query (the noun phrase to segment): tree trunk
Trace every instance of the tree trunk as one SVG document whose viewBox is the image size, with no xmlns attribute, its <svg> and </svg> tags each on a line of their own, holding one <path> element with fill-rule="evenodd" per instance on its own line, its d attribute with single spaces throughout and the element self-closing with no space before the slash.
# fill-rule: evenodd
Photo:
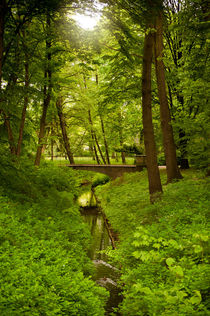
<svg viewBox="0 0 210 316">
<path fill-rule="evenodd" d="M 7 9 L 7 4 L 6 0 L 1 0 L 0 5 L 0 90 L 1 90 L 2 72 L 3 59 L 4 41 L 4 22 Z"/>
<path fill-rule="evenodd" d="M 180 168 L 183 169 L 189 169 L 189 162 L 187 156 L 187 147 L 189 139 L 186 137 L 186 133 L 185 133 L 184 129 L 180 128 L 179 131 L 179 147 L 181 156 L 180 159 Z M 176 93 L 177 99 L 180 104 L 181 104 L 183 110 L 184 108 L 184 97 L 177 92 Z"/>
<path fill-rule="evenodd" d="M 51 138 L 50 145 L 50 149 L 51 161 L 55 160 L 54 159 L 54 138 L 53 140 L 54 132 L 53 123 L 52 121 L 51 129 L 51 133 L 50 134 Z"/>
<path fill-rule="evenodd" d="M 4 28 L 5 16 L 7 12 L 7 4 L 6 0 L 1 0 L 0 5 L 0 93 L 1 95 L 2 81 L 2 71 L 3 61 L 4 43 Z M 15 154 L 16 152 L 15 143 L 11 127 L 10 122 L 9 116 L 7 116 L 2 110 L 2 112 L 4 116 L 5 125 L 7 129 L 9 144 L 11 154 Z"/>
<path fill-rule="evenodd" d="M 29 78 L 29 66 L 27 53 L 24 55 L 26 56 L 25 67 L 25 90 L 24 105 L 22 111 L 21 121 L 19 131 L 19 137 L 17 147 L 16 155 L 19 156 L 20 156 L 22 143 L 23 136 L 23 132 L 25 123 L 26 116 L 26 112 L 28 105 L 28 96 Z"/>
<path fill-rule="evenodd" d="M 150 199 L 153 204 L 159 197 L 162 192 L 162 188 L 157 160 L 157 156 L 152 118 L 152 114 L 151 103 L 152 99 L 151 92 L 151 74 L 152 62 L 153 48 L 154 36 L 150 31 L 149 33 L 145 34 L 144 45 L 143 61 L 142 82 L 142 111 L 143 125 L 144 137 L 145 151 L 147 159 L 147 168 L 149 184 Z"/>
<path fill-rule="evenodd" d="M 88 118 L 90 126 L 91 137 L 92 141 L 92 145 L 94 152 L 95 157 L 98 164 L 100 164 L 100 162 L 97 151 L 95 144 L 95 137 L 93 129 L 92 119 L 90 109 L 88 111 Z"/>
<path fill-rule="evenodd" d="M 41 157 L 43 145 L 43 142 L 45 134 L 45 128 L 47 111 L 50 101 L 50 97 L 47 93 L 47 86 L 45 83 L 44 88 L 44 100 L 42 114 L 40 122 L 40 127 L 38 144 L 35 161 L 35 165 L 39 166 L 40 164 Z M 45 72 L 45 80 L 47 77 L 47 72 Z"/>
<path fill-rule="evenodd" d="M 106 163 L 106 161 L 101 150 L 97 137 L 94 131 L 94 136 L 95 142 L 97 146 L 99 152 L 102 160 L 105 165 Z"/>
<path fill-rule="evenodd" d="M 48 88 L 46 82 L 44 85 L 44 97 L 43 110 L 40 122 L 39 140 L 37 149 L 35 161 L 35 165 L 39 166 L 40 164 L 42 151 L 44 138 L 45 134 L 46 117 L 48 108 L 51 100 L 52 81 L 51 60 L 51 52 L 50 50 L 51 46 L 50 31 L 50 27 L 51 23 L 50 22 L 50 17 L 48 13 L 47 15 L 47 19 L 48 37 L 46 41 L 47 62 L 47 68 L 45 71 L 45 76 L 44 74 L 45 82 L 48 77 Z"/>
<path fill-rule="evenodd" d="M 95 154 L 92 143 L 93 142 L 89 141 L 89 148 L 92 155 L 93 160 L 95 161 L 96 159 Z"/>
<path fill-rule="evenodd" d="M 119 121 L 120 125 L 119 134 L 120 146 L 123 147 L 123 140 L 122 127 L 122 123 L 121 125 L 122 121 L 121 115 L 119 112 L 118 118 L 119 116 Z M 126 164 L 125 153 L 126 152 L 121 152 L 121 157 L 123 165 L 124 164 Z"/>
<path fill-rule="evenodd" d="M 11 154 L 14 155 L 16 154 L 16 150 L 15 143 L 12 130 L 10 123 L 10 119 L 9 116 L 7 116 L 4 112 L 4 121 L 7 129 L 8 137 L 9 145 Z"/>
<path fill-rule="evenodd" d="M 126 164 L 125 152 L 122 151 L 121 154 L 121 159 L 123 164 Z M 123 142 L 121 141 L 120 140 L 120 145 L 123 146 Z"/>
<path fill-rule="evenodd" d="M 99 113 L 100 120 L 101 124 L 101 126 L 103 137 L 105 149 L 107 161 L 109 165 L 110 164 L 108 150 L 107 142 L 106 141 L 105 132 L 103 120 L 101 114 Z M 106 164 L 106 161 L 103 155 L 99 145 L 96 139 L 96 143 L 98 147 L 103 163 Z M 98 75 L 96 72 L 96 84 L 98 87 L 99 82 Z"/>
<path fill-rule="evenodd" d="M 162 13 L 159 13 L 156 22 L 155 45 L 155 61 L 157 82 L 159 99 L 160 101 L 160 109 L 161 125 L 163 137 L 163 143 L 165 155 L 166 162 L 167 178 L 167 183 L 171 182 L 175 179 L 181 179 L 182 177 L 177 163 L 175 143 L 174 142 L 173 131 L 171 123 L 171 119 L 166 90 L 165 73 L 164 65 L 163 60 L 163 27 L 162 23 L 163 18 Z"/>
<path fill-rule="evenodd" d="M 103 119 L 101 115 L 100 116 L 101 126 L 104 142 L 105 150 L 107 163 L 110 164 L 109 151 L 107 142 L 106 137 L 104 125 Z"/>
<path fill-rule="evenodd" d="M 51 161 L 55 160 L 54 159 L 54 141 L 55 140 L 51 139 Z"/>
<path fill-rule="evenodd" d="M 188 139 L 187 139 L 185 131 L 181 128 L 179 130 L 179 138 L 180 154 L 181 154 L 180 161 L 180 168 L 183 169 L 189 169 L 189 162 L 187 156 L 187 149 Z"/>
<path fill-rule="evenodd" d="M 64 144 L 66 152 L 67 155 L 69 160 L 70 164 L 74 164 L 74 160 L 73 155 L 71 150 L 69 141 L 66 129 L 66 124 L 64 115 L 62 109 L 62 99 L 60 96 L 57 100 L 56 105 L 60 122 L 60 124 L 62 132 Z"/>
</svg>

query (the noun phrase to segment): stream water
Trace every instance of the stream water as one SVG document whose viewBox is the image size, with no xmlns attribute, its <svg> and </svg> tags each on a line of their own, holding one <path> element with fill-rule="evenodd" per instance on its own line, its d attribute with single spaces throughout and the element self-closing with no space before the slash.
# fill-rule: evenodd
<svg viewBox="0 0 210 316">
<path fill-rule="evenodd" d="M 111 311 L 112 313 L 114 307 L 115 309 L 122 300 L 120 295 L 120 290 L 117 285 L 120 274 L 119 270 L 107 263 L 107 257 L 105 253 L 100 253 L 108 247 L 112 246 L 110 238 L 105 224 L 104 219 L 99 209 L 95 206 L 87 206 L 89 205 L 91 199 L 91 203 L 94 204 L 93 197 L 90 196 L 90 192 L 86 194 L 87 199 L 89 199 L 89 203 L 85 201 L 85 194 L 80 198 L 80 202 L 83 201 L 83 206 L 81 209 L 81 213 L 85 221 L 89 226 L 92 237 L 92 243 L 90 248 L 88 252 L 88 255 L 93 262 L 96 268 L 96 272 L 93 278 L 98 284 L 106 288 L 110 293 L 110 297 L 107 303 L 106 310 L 106 315 L 110 315 Z"/>
</svg>

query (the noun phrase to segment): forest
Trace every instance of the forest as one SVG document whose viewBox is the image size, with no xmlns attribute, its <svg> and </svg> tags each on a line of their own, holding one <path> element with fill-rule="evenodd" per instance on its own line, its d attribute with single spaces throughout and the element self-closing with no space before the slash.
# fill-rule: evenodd
<svg viewBox="0 0 210 316">
<path fill-rule="evenodd" d="M 203 316 L 210 315 L 209 221 L 210 197 L 210 109 L 209 105 L 210 89 L 209 79 L 210 75 L 210 5 L 208 0 L 0 0 L 0 257 L 0 316 L 39 315 L 54 315 L 97 316 L 101 315 L 146 316 Z M 109 168 L 137 167 L 139 158 L 143 159 L 140 172 L 123 173 L 120 177 L 111 177 L 97 172 L 76 170 L 76 166 L 92 165 Z M 98 267 L 100 263 L 118 273 L 116 279 L 104 274 L 97 280 Z M 94 255 L 90 254 L 98 238 L 101 249 L 94 249 Z M 96 229 L 100 230 L 100 235 L 93 235 Z M 117 296 L 116 303 L 111 302 L 113 296 Z M 110 284 L 116 288 L 110 291 Z M 84 204 L 80 201 L 86 196 Z"/>
</svg>

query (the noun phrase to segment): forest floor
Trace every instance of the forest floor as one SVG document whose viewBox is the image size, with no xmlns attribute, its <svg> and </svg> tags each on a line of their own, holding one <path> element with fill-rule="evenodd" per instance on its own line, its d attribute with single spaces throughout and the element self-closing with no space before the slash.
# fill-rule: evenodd
<svg viewBox="0 0 210 316">
<path fill-rule="evenodd" d="M 58 168 L 57 164 L 44 162 L 40 168 L 34 168 L 30 161 L 25 161 L 21 165 L 9 162 L 7 157 L 2 157 L 0 171 L 0 279 L 0 315 L 75 315 L 100 316 L 104 315 L 104 305 L 108 294 L 104 289 L 96 285 L 91 278 L 94 271 L 91 261 L 87 256 L 87 250 L 90 245 L 90 232 L 80 216 L 79 207 L 76 202 L 79 195 L 87 188 L 81 185 L 85 182 L 94 184 L 97 196 L 108 219 L 119 238 L 116 250 L 107 249 L 110 263 L 121 270 L 121 278 L 119 282 L 124 298 L 120 308 L 120 313 L 125 316 L 149 315 L 187 315 L 204 316 L 209 315 L 210 301 L 209 297 L 210 271 L 208 263 L 209 247 L 209 229 L 208 218 L 210 206 L 210 178 L 199 172 L 192 170 L 184 171 L 184 180 L 166 185 L 166 170 L 160 170 L 164 193 L 161 201 L 151 205 L 149 199 L 147 172 L 127 174 L 108 183 L 106 176 L 88 172 L 73 171 L 68 168 Z"/>
</svg>

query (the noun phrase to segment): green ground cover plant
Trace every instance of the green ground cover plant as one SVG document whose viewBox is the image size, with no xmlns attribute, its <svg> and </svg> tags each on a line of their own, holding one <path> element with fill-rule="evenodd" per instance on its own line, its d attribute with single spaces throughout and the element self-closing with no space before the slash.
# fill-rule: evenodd
<svg viewBox="0 0 210 316">
<path fill-rule="evenodd" d="M 209 229 L 208 218 L 210 206 L 210 183 L 208 177 L 204 177 L 199 173 L 191 170 L 184 172 L 184 180 L 164 186 L 164 194 L 162 200 L 157 203 L 150 205 L 145 172 L 138 174 L 128 174 L 122 179 L 118 179 L 113 182 L 97 188 L 96 192 L 101 201 L 102 206 L 113 228 L 117 232 L 120 239 L 116 250 L 108 252 L 113 263 L 121 269 L 122 275 L 121 280 L 124 299 L 120 307 L 121 315 L 175 315 L 179 316 L 194 315 L 210 315 L 210 307 L 209 286 L 210 282 L 209 253 Z M 165 182 L 165 172 L 162 170 L 162 182 Z"/>
<path fill-rule="evenodd" d="M 104 288 L 99 287 L 92 281 L 91 276 L 93 269 L 92 263 L 87 256 L 87 251 L 90 241 L 90 233 L 87 226 L 83 223 L 76 201 L 80 188 L 81 174 L 72 170 L 55 167 L 46 164 L 39 168 L 34 168 L 29 162 L 20 164 L 8 160 L 8 157 L 2 157 L 0 169 L 0 277 L 0 316 L 39 315 L 104 315 L 104 305 L 108 295 Z"/>
</svg>

